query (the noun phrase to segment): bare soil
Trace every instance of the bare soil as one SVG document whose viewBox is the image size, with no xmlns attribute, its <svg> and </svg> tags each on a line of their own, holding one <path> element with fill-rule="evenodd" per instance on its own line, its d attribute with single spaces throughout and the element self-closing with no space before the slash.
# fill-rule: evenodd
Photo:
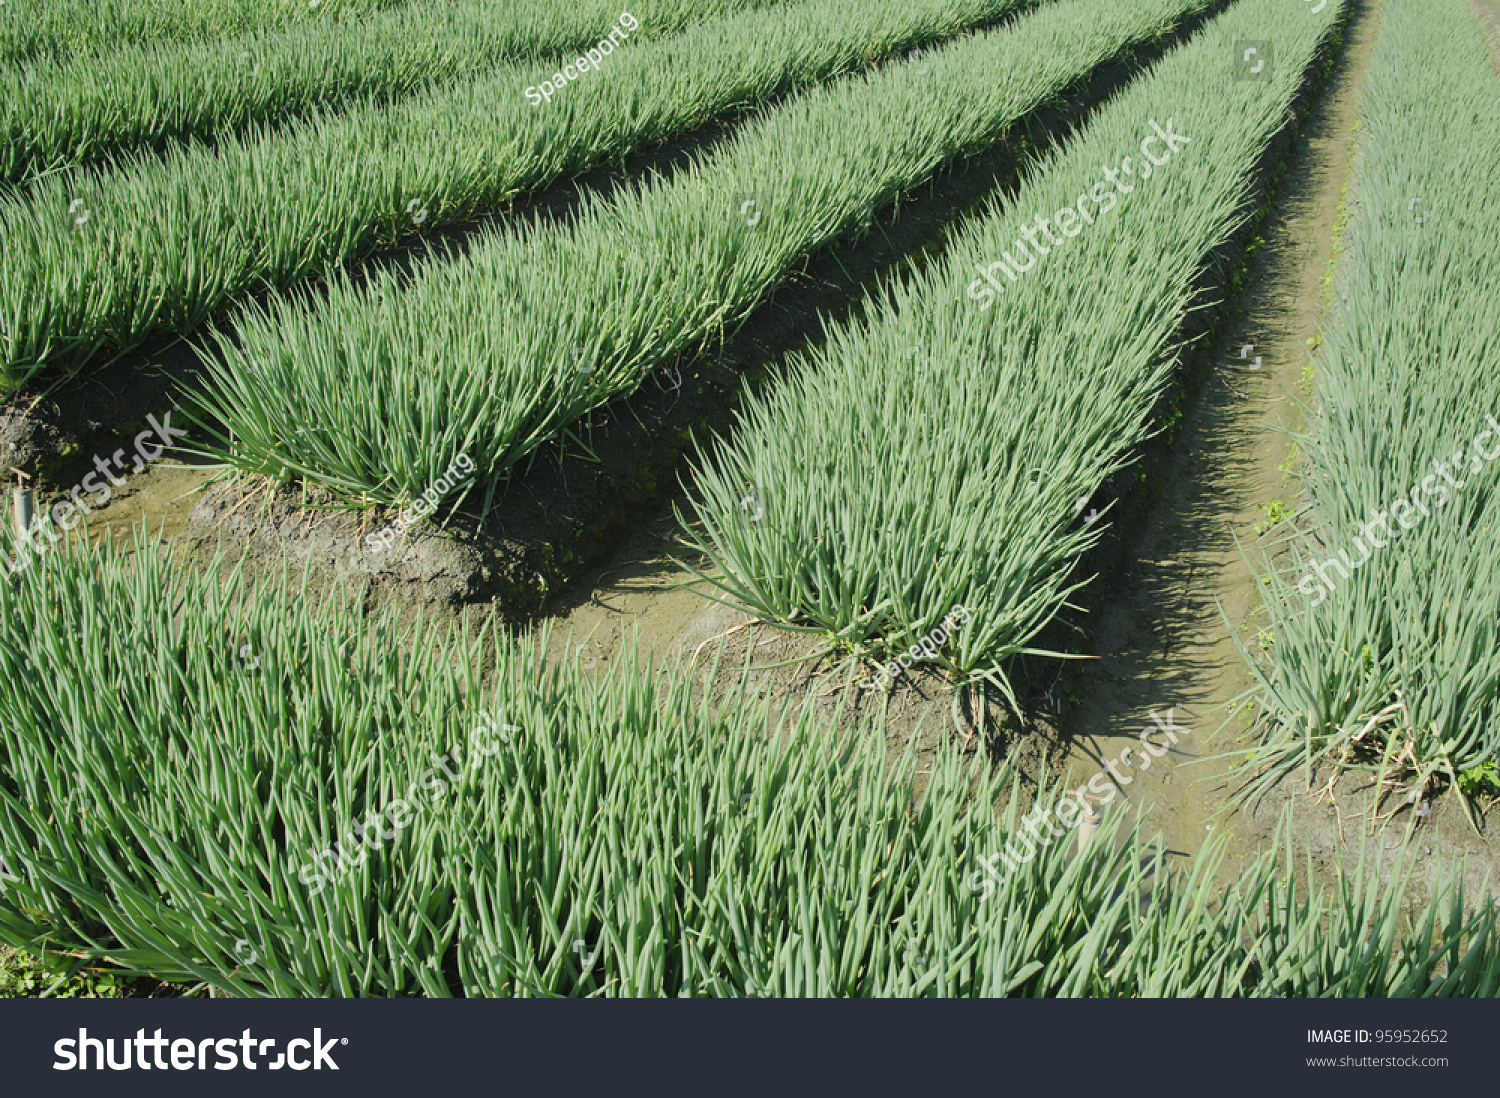
<svg viewBox="0 0 1500 1098">
<path fill-rule="evenodd" d="M 1493 53 L 1497 71 L 1500 72 L 1500 3 L 1495 0 L 1469 0 L 1479 22 L 1483 33 Z"/>
</svg>

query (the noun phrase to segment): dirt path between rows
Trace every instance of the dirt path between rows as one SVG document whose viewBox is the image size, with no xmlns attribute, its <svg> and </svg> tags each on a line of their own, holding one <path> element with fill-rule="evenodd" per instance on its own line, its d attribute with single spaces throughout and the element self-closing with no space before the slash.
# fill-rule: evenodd
<svg viewBox="0 0 1500 1098">
<path fill-rule="evenodd" d="M 1500 0 L 1470 0 L 1470 4 L 1480 24 L 1481 29 L 1493 53 L 1497 72 L 1500 72 Z"/>
<path fill-rule="evenodd" d="M 1148 768 L 1115 767 L 1127 780 L 1109 811 L 1149 809 L 1148 825 L 1173 853 L 1195 857 L 1214 833 L 1228 844 L 1226 868 L 1240 867 L 1272 843 L 1284 810 L 1291 805 L 1299 847 L 1309 842 L 1320 875 L 1358 862 L 1362 818 L 1371 809 L 1369 780 L 1346 775 L 1334 784 L 1334 798 L 1308 795 L 1301 779 L 1285 782 L 1252 809 L 1216 815 L 1231 791 L 1221 777 L 1233 763 L 1225 754 L 1242 746 L 1256 711 L 1244 698 L 1255 684 L 1233 637 L 1243 638 L 1254 655 L 1260 648 L 1261 533 L 1275 508 L 1295 511 L 1300 503 L 1291 433 L 1305 430 L 1304 402 L 1312 399 L 1309 341 L 1318 331 L 1340 209 L 1355 173 L 1355 111 L 1379 28 L 1379 5 L 1368 0 L 1355 5 L 1339 67 L 1305 124 L 1282 188 L 1260 235 L 1265 244 L 1247 270 L 1247 282 L 1201 389 L 1185 409 L 1182 431 L 1153 481 L 1130 502 L 1137 512 L 1126 568 L 1103 585 L 1113 596 L 1092 607 L 1095 660 L 1059 678 L 1059 725 L 1075 785 L 1132 746 L 1139 760 L 1141 731 L 1155 727 L 1153 712 L 1191 730 L 1171 753 Z M 1500 847 L 1476 836 L 1456 804 L 1439 803 L 1419 825 L 1417 852 L 1474 852 L 1483 864 L 1500 865 Z M 1379 845 L 1389 852 L 1401 846 L 1414 819 L 1405 811 L 1380 832 Z M 1437 864 L 1429 860 L 1417 880 L 1433 883 Z"/>
<path fill-rule="evenodd" d="M 1216 824 L 1210 819 L 1225 793 L 1215 776 L 1226 764 L 1199 760 L 1226 750 L 1248 728 L 1249 709 L 1229 718 L 1228 707 L 1253 684 L 1223 615 L 1242 636 L 1253 634 L 1260 593 L 1240 545 L 1255 558 L 1256 524 L 1266 522 L 1270 500 L 1292 504 L 1296 489 L 1285 471 L 1291 442 L 1280 432 L 1304 429 L 1301 401 L 1309 398 L 1307 341 L 1316 334 L 1342 194 L 1349 177 L 1356 107 L 1378 28 L 1374 3 L 1358 3 L 1347 30 L 1342 58 L 1298 139 L 1285 180 L 1260 235 L 1264 245 L 1247 271 L 1246 291 L 1229 307 L 1234 320 L 1210 355 L 1202 388 L 1183 410 L 1183 426 L 1172 451 L 1131 504 L 1136 531 L 1122 573 L 1103 586 L 1117 594 L 1092 609 L 1095 661 L 1062 678 L 1058 691 L 1066 697 L 1057 724 L 1071 744 L 1067 765 L 1086 778 L 1100 769 L 1100 759 L 1115 759 L 1153 723 L 1152 711 L 1192 730 L 1170 755 L 1145 771 L 1119 768 L 1127 783 L 1113 805 L 1151 806 L 1169 850 L 1195 855 Z"/>
</svg>

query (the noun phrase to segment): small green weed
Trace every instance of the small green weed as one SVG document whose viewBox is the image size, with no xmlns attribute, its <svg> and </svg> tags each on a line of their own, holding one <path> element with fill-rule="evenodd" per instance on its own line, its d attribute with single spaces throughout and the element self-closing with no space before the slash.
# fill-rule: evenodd
<svg viewBox="0 0 1500 1098">
<path fill-rule="evenodd" d="M 1268 502 L 1264 507 L 1267 514 L 1266 521 L 1255 524 L 1256 534 L 1263 535 L 1280 523 L 1290 518 L 1292 514 L 1282 499 L 1276 498 Z"/>
<path fill-rule="evenodd" d="M 114 974 L 94 971 L 83 971 L 71 976 L 66 975 L 70 964 L 45 964 L 19 951 L 0 947 L 0 997 L 122 998 L 128 995 L 126 981 Z"/>
<path fill-rule="evenodd" d="M 1472 799 L 1486 792 L 1500 792 L 1500 766 L 1494 760 L 1490 760 L 1458 773 L 1458 784 L 1461 791 L 1465 796 Z"/>
</svg>

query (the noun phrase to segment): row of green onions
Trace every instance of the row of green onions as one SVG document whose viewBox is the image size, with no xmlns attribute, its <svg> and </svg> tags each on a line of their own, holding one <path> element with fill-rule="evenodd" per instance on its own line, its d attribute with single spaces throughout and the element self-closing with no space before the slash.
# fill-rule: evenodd
<svg viewBox="0 0 1500 1098">
<path fill-rule="evenodd" d="M 1405 910 L 1413 865 L 1370 858 L 1331 886 L 1300 870 L 1291 842 L 1223 881 L 1216 852 L 1183 871 L 1116 818 L 1083 851 L 1055 842 L 993 890 L 970 886 L 977 858 L 1002 848 L 1018 827 L 1013 775 L 944 745 L 919 791 L 915 749 L 890 764 L 880 725 L 848 722 L 842 732 L 804 710 L 773 711 L 734 669 L 716 664 L 707 686 L 628 647 L 604 675 L 587 676 L 575 660 L 547 663 L 548 639 L 450 631 L 359 612 L 356 601 L 285 576 L 253 584 L 216 564 L 199 568 L 150 541 L 129 550 L 76 537 L 0 589 L 0 855 L 11 871 L 0 890 L 0 941 L 75 970 L 86 966 L 245 996 L 1329 996 L 1494 995 L 1500 986 L 1495 903 L 1465 898 L 1462 866 L 1445 866 L 1425 899 Z M 333 884 L 314 889 L 299 871 L 311 855 L 346 837 L 350 822 L 384 812 L 426 776 L 434 757 L 499 724 L 514 730 Z"/>
<path fill-rule="evenodd" d="M 152 42 L 194 43 L 317 22 L 359 17 L 406 4 L 409 0 L 255 0 L 195 0 L 190 4 L 175 0 L 13 0 L 0 7 L 0 64 L 62 60 L 78 57 L 103 57 L 124 46 Z"/>
<path fill-rule="evenodd" d="M 1244 762 L 1247 795 L 1326 763 L 1380 774 L 1398 806 L 1456 785 L 1469 796 L 1494 795 L 1500 775 L 1500 466 L 1483 455 L 1500 453 L 1500 436 L 1485 433 L 1500 414 L 1500 286 L 1493 273 L 1500 232 L 1491 211 L 1500 197 L 1494 150 L 1500 147 L 1500 80 L 1471 11 L 1461 0 L 1435 0 L 1430 4 L 1387 3 L 1359 110 L 1358 173 L 1332 308 L 1316 355 L 1317 405 L 1305 435 L 1296 436 L 1308 505 L 1281 527 L 1264 574 L 1269 651 L 1248 658 L 1264 715 L 1263 742 Z M 1415 490 L 1421 506 L 1391 507 Z M 1378 514 L 1399 536 L 1381 535 Z"/>
</svg>

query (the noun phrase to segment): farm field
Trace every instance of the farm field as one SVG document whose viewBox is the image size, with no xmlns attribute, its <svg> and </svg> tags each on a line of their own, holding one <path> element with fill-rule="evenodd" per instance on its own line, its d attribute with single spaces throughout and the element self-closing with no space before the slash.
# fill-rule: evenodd
<svg viewBox="0 0 1500 1098">
<path fill-rule="evenodd" d="M 754 12 L 707 22 L 683 35 L 610 55 L 614 84 L 588 79 L 555 104 L 534 102 L 524 91 L 551 82 L 536 66 L 509 67 L 380 110 L 379 105 L 323 116 L 285 130 L 172 148 L 161 163 L 128 159 L 115 166 L 39 178 L 26 194 L 0 203 L 0 226 L 12 239 L 0 277 L 0 376 L 8 385 L 28 380 L 49 367 L 72 369 L 103 351 L 131 349 L 156 332 L 192 332 L 236 300 L 320 274 L 388 245 L 531 192 L 719 115 L 1016 9 L 1022 0 L 966 0 L 958 6 L 925 0 L 894 16 L 839 0 L 824 0 L 779 13 Z M 758 45 L 749 65 L 739 43 Z M 645 97 L 666 82 L 667 94 Z"/>
<path fill-rule="evenodd" d="M 634 6 L 326 1 L 319 12 L 258 0 L 113 0 L 21 21 L 0 6 L 0 479 L 0 995 L 227 997 L 1493 997 L 1500 993 L 1500 846 L 1490 828 L 1500 791 L 1500 278 L 1496 277 L 1500 50 L 1489 0 L 645 0 Z"/>
</svg>

